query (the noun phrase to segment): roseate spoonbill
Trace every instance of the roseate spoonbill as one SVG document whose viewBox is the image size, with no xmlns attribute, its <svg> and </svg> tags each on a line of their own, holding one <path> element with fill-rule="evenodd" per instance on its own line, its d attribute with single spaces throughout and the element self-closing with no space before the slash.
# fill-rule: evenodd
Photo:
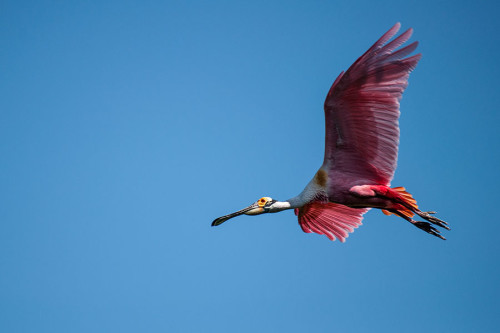
<svg viewBox="0 0 500 333">
<path fill-rule="evenodd" d="M 360 225 L 364 214 L 371 208 L 377 208 L 387 215 L 394 214 L 403 218 L 415 226 L 441 239 L 445 239 L 433 225 L 450 230 L 447 223 L 433 216 L 435 212 L 419 210 L 415 199 L 402 187 L 389 187 L 396 168 L 399 138 L 399 102 L 408 83 L 409 74 L 416 66 L 421 57 L 421 53 L 408 57 L 417 47 L 418 42 L 414 42 L 402 48 L 397 49 L 410 38 L 413 32 L 411 28 L 394 39 L 389 41 L 399 30 L 401 24 L 397 23 L 377 41 L 345 72 L 341 72 L 334 82 L 327 95 L 324 105 L 326 128 L 325 153 L 324 162 L 313 178 L 299 195 L 285 201 L 278 201 L 268 197 L 263 197 L 251 205 L 234 213 L 217 218 L 213 221 L 212 226 L 217 226 L 231 218 L 244 214 L 249 215 L 256 215 L 264 213 L 273 213 L 289 209 L 294 209 L 302 230 L 307 233 L 313 232 L 327 236 L 331 240 L 338 239 L 342 242 Z M 411 219 L 415 214 L 429 222 L 417 221 Z"/>
</svg>

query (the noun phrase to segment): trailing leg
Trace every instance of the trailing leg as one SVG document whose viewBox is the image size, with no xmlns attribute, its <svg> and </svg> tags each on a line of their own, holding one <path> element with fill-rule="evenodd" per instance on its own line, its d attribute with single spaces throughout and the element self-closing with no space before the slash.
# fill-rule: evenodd
<svg viewBox="0 0 500 333">
<path fill-rule="evenodd" d="M 423 218 L 429 222 L 445 229 L 450 230 L 446 222 L 432 215 L 437 212 L 431 211 L 423 212 L 419 210 L 415 200 L 410 193 L 406 192 L 405 187 L 396 187 L 394 188 L 387 188 L 385 195 L 395 203 L 396 207 L 393 207 L 393 211 L 395 209 L 399 211 L 406 216 L 411 217 L 415 214 Z M 389 215 L 392 213 L 383 209 L 384 214 Z M 403 207 L 398 207 L 398 205 Z"/>
<path fill-rule="evenodd" d="M 390 210 L 390 212 L 403 218 L 418 228 L 430 234 L 440 238 L 444 240 L 446 240 L 446 238 L 441 235 L 439 230 L 438 230 L 432 226 L 432 224 L 428 222 L 418 221 L 413 220 L 412 218 L 396 210 Z"/>
<path fill-rule="evenodd" d="M 366 203 L 366 207 L 370 207 L 381 208 L 383 213 L 387 215 L 395 214 L 405 219 L 417 227 L 441 239 L 445 239 L 431 224 L 436 225 L 445 229 L 450 230 L 447 223 L 431 215 L 436 213 L 432 211 L 423 212 L 419 210 L 415 199 L 408 193 L 404 187 L 399 187 L 391 188 L 381 185 L 359 185 L 351 188 L 350 192 L 355 196 L 362 199 Z M 429 222 L 416 221 L 411 218 L 416 214 Z"/>
<path fill-rule="evenodd" d="M 439 226 L 448 230 L 450 230 L 449 226 L 448 225 L 445 221 L 439 219 L 434 216 L 430 215 L 433 214 L 437 213 L 432 211 L 424 212 L 421 211 L 417 209 L 416 208 L 415 213 L 418 215 L 431 223 Z"/>
</svg>

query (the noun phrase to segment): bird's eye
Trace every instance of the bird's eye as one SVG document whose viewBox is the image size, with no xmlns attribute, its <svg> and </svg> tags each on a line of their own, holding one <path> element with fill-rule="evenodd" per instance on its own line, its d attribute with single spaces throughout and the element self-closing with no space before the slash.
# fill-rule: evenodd
<svg viewBox="0 0 500 333">
<path fill-rule="evenodd" d="M 261 208 L 262 207 L 266 204 L 267 200 L 265 198 L 261 198 L 260 200 L 259 198 L 258 204 Z"/>
</svg>

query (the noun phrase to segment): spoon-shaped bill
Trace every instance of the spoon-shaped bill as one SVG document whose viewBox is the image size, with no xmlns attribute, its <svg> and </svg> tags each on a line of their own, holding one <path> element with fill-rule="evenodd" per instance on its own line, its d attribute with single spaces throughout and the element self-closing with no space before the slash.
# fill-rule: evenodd
<svg viewBox="0 0 500 333">
<path fill-rule="evenodd" d="M 250 215 L 256 215 L 260 214 L 264 212 L 264 209 L 260 207 L 257 203 L 255 203 L 243 209 L 233 213 L 226 215 L 223 216 L 216 219 L 212 222 L 212 226 L 217 226 L 230 219 L 243 214 Z"/>
</svg>

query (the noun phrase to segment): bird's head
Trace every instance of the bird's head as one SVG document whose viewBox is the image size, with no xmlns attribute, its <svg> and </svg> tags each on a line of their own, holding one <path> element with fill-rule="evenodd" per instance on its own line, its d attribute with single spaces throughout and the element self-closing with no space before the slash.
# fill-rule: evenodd
<svg viewBox="0 0 500 333">
<path fill-rule="evenodd" d="M 262 197 L 254 203 L 249 206 L 238 211 L 218 218 L 213 221 L 212 226 L 216 226 L 221 224 L 226 221 L 232 218 L 243 214 L 248 215 L 257 215 L 277 211 L 273 205 L 278 202 L 269 197 Z"/>
</svg>

